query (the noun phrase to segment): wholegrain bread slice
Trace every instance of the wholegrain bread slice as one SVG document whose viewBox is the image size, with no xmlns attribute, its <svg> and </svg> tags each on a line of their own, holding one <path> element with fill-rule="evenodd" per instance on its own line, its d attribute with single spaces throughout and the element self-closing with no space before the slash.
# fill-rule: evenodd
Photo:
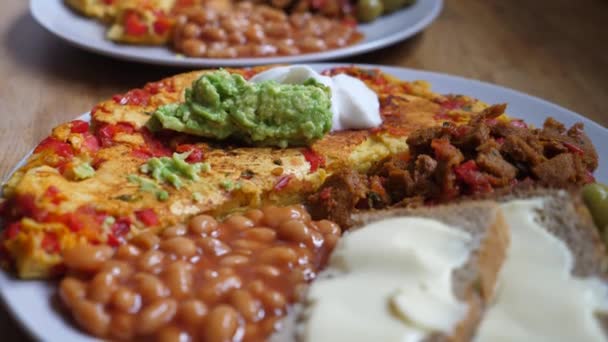
<svg viewBox="0 0 608 342">
<path fill-rule="evenodd" d="M 471 253 L 466 263 L 452 273 L 453 292 L 458 299 L 467 304 L 468 308 L 466 315 L 450 333 L 439 332 L 433 333 L 427 337 L 425 341 L 467 341 L 472 337 L 483 313 L 485 307 L 492 296 L 497 275 L 504 260 L 509 242 L 508 230 L 498 204 L 490 201 L 477 201 L 455 205 L 439 206 L 431 208 L 403 209 L 380 210 L 357 214 L 353 219 L 354 225 L 353 229 L 360 229 L 367 224 L 389 218 L 403 216 L 429 218 L 434 219 L 470 234 L 472 238 Z M 303 303 L 297 305 L 284 322 L 283 329 L 272 337 L 271 341 L 298 341 L 302 340 L 306 310 L 308 304 L 304 298 Z M 327 272 L 322 272 L 319 277 L 332 277 L 337 275 Z"/>
<path fill-rule="evenodd" d="M 396 209 L 372 211 L 353 215 L 354 229 L 362 227 L 366 224 L 392 217 L 406 216 L 420 217 L 434 219 L 447 224 L 457 229 L 461 229 L 473 236 L 473 244 L 469 258 L 463 266 L 455 270 L 452 275 L 453 285 L 452 290 L 457 298 L 468 304 L 468 312 L 465 318 L 455 327 L 454 331 L 449 334 L 437 332 L 429 336 L 425 341 L 468 341 L 473 336 L 482 317 L 486 306 L 491 300 L 500 268 L 504 261 L 509 243 L 509 232 L 500 208 L 496 203 L 485 201 L 478 201 L 449 205 L 411 209 Z"/>
</svg>

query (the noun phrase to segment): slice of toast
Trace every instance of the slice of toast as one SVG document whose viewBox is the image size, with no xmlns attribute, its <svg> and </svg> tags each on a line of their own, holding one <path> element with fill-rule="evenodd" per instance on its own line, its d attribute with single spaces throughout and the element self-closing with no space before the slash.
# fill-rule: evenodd
<svg viewBox="0 0 608 342">
<path fill-rule="evenodd" d="M 456 298 L 467 306 L 466 315 L 450 332 L 434 332 L 427 335 L 425 341 L 467 341 L 472 337 L 481 318 L 486 304 L 492 296 L 497 275 L 505 256 L 509 241 L 508 229 L 504 221 L 500 208 L 496 203 L 485 201 L 478 201 L 454 205 L 438 206 L 433 208 L 399 209 L 376 211 L 360 214 L 353 218 L 355 223 L 354 229 L 363 229 L 366 224 L 389 218 L 404 216 L 413 217 L 428 218 L 439 221 L 456 229 L 460 229 L 466 232 L 472 237 L 469 257 L 466 263 L 452 272 L 452 291 Z M 272 337 L 272 341 L 280 341 L 303 340 L 306 316 L 311 304 L 304 300 L 303 304 L 295 309 L 293 314 L 285 322 L 284 330 Z M 320 278 L 335 276 L 328 271 L 320 274 Z"/>
<path fill-rule="evenodd" d="M 587 340 L 592 336 L 604 335 L 604 340 L 608 340 L 608 261 L 605 247 L 578 190 L 518 189 L 511 193 L 498 196 L 496 200 L 503 203 L 503 210 L 508 226 L 510 223 L 511 243 L 506 262 L 499 276 L 494 302 L 488 309 L 479 327 L 476 341 L 519 340 Z M 533 220 L 545 232 L 555 247 L 547 254 L 547 244 L 532 240 L 526 235 L 517 237 L 517 231 L 522 226 L 511 222 L 507 206 L 517 200 L 541 200 L 540 204 L 534 209 Z M 551 262 L 549 266 L 556 270 L 570 272 L 571 277 L 565 278 L 570 286 L 564 288 L 542 272 L 524 272 L 514 276 L 512 262 L 513 255 L 517 254 L 525 265 L 538 265 L 535 269 L 542 270 L 546 264 L 545 258 L 552 253 L 561 253 L 562 249 L 571 255 L 570 270 L 563 267 L 569 263 Z M 579 297 L 567 297 L 565 289 L 571 289 L 574 281 L 579 287 L 582 282 L 587 283 L 584 291 L 578 290 Z M 526 310 L 513 309 L 512 302 L 527 302 Z M 577 312 L 570 302 L 587 303 L 593 302 Z M 531 243 L 543 252 L 525 253 Z M 526 281 L 533 284 L 531 291 L 523 291 Z M 543 301 L 538 299 L 545 296 L 548 305 L 543 305 Z M 526 293 L 525 298 L 514 294 Z M 509 302 L 505 309 L 499 307 Z M 495 325 L 499 316 L 501 324 Z M 533 279 L 543 279 L 540 283 Z M 587 321 L 580 317 L 590 317 Z M 524 274 L 533 273 L 529 277 Z"/>
</svg>

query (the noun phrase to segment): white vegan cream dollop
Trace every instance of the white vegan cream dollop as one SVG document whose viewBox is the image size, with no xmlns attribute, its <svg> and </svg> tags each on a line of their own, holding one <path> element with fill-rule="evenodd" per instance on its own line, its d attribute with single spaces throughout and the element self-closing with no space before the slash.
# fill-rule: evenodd
<svg viewBox="0 0 608 342">
<path fill-rule="evenodd" d="M 303 65 L 294 65 L 273 68 L 260 73 L 254 76 L 249 80 L 253 83 L 271 80 L 284 84 L 300 84 L 311 78 L 329 87 L 331 91 L 332 131 L 336 131 L 352 129 L 364 129 L 377 127 L 382 124 L 379 108 L 379 100 L 377 94 L 365 85 L 363 81 L 345 74 L 340 74 L 332 77 L 321 75 L 310 67 Z"/>
<path fill-rule="evenodd" d="M 466 316 L 468 305 L 455 297 L 452 287 L 452 273 L 469 259 L 472 247 L 472 238 L 469 233 L 433 219 L 410 217 L 399 217 L 376 222 L 346 234 L 338 243 L 330 259 L 326 277 L 319 277 L 311 286 L 305 301 L 304 319 L 298 333 L 304 341 L 339 341 L 360 342 L 377 341 L 387 342 L 420 341 L 434 332 L 444 332 L 449 335 L 458 323 Z"/>
</svg>

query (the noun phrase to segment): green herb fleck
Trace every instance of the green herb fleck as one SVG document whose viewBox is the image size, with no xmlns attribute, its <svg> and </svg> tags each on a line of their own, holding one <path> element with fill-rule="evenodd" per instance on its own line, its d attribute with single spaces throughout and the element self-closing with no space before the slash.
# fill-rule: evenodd
<svg viewBox="0 0 608 342">
<path fill-rule="evenodd" d="M 159 158 L 155 157 L 151 158 L 139 168 L 142 173 L 149 174 L 157 181 L 163 183 L 169 183 L 178 190 L 183 184 L 183 179 L 191 180 L 195 181 L 199 180 L 199 173 L 209 171 L 209 164 L 205 163 L 198 163 L 188 164 L 185 160 L 191 152 L 178 153 L 174 153 L 172 157 L 161 157 Z"/>
<path fill-rule="evenodd" d="M 281 159 L 276 159 L 272 161 L 274 162 L 273 163 L 276 165 L 282 166 L 283 164 Z"/>
<path fill-rule="evenodd" d="M 94 176 L 95 175 L 95 171 L 93 167 L 88 163 L 84 162 L 79 164 L 73 168 L 74 178 L 76 180 L 83 180 Z"/>
<path fill-rule="evenodd" d="M 200 203 L 204 200 L 204 198 L 202 194 L 198 192 L 194 192 L 192 195 L 195 202 Z"/>
<path fill-rule="evenodd" d="M 140 188 L 140 191 L 151 192 L 149 193 L 154 193 L 159 201 L 166 201 L 169 196 L 168 192 L 164 190 L 156 183 L 154 181 L 137 175 L 132 174 L 127 176 L 128 181 L 132 183 L 138 184 Z M 130 200 L 133 200 L 131 196 Z M 125 195 L 128 196 L 130 195 Z"/>
</svg>

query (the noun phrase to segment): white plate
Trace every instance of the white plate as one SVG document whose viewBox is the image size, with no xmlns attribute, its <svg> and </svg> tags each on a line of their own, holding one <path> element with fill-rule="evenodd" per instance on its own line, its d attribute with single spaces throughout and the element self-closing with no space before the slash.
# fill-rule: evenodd
<svg viewBox="0 0 608 342">
<path fill-rule="evenodd" d="M 119 45 L 105 39 L 105 27 L 93 20 L 80 16 L 71 10 L 60 0 L 30 0 L 30 9 L 33 16 L 38 22 L 50 32 L 70 43 L 90 51 L 113 57 L 141 62 L 164 65 L 188 67 L 215 66 L 234 66 L 317 61 L 341 58 L 363 53 L 384 47 L 412 36 L 427 27 L 439 14 L 443 4 L 443 0 L 419 0 L 413 5 L 381 18 L 369 24 L 363 24 L 358 27 L 365 37 L 361 42 L 351 46 L 324 52 L 280 57 L 241 58 L 227 59 L 195 58 L 177 57 L 176 53 L 167 47 L 150 47 Z"/>
<path fill-rule="evenodd" d="M 453 93 L 470 95 L 488 103 L 509 103 L 508 111 L 512 116 L 521 118 L 540 127 L 547 116 L 551 116 L 568 125 L 581 121 L 585 124 L 585 131 L 593 141 L 600 156 L 608 156 L 608 130 L 590 120 L 564 108 L 540 99 L 509 89 L 473 80 L 442 74 L 401 68 L 366 65 L 359 65 L 365 68 L 378 68 L 403 80 L 428 80 L 432 85 L 434 91 L 445 94 Z M 34 337 L 39 340 L 68 342 L 73 341 L 94 340 L 79 331 L 64 318 L 57 313 L 49 299 L 54 290 L 51 283 L 39 281 L 21 281 L 11 278 L 6 272 L 0 272 L 0 293 L 11 312 Z M 608 183 L 608 158 L 600 158 L 600 164 L 596 174 L 598 181 Z M 317 70 L 322 70 L 337 66 L 337 64 L 311 64 Z M 88 114 L 84 114 L 81 118 L 88 119 Z"/>
</svg>

